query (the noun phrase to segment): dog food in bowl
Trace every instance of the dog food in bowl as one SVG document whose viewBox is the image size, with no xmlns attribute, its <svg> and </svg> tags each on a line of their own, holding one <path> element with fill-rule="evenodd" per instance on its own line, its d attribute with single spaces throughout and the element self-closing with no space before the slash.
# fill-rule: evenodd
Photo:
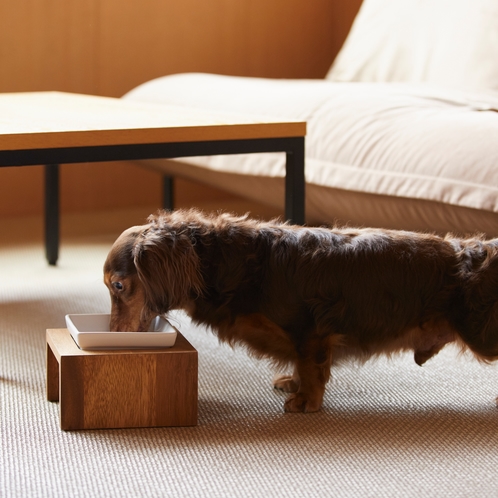
<svg viewBox="0 0 498 498">
<path fill-rule="evenodd" d="M 178 331 L 164 317 L 159 316 L 154 319 L 148 332 L 110 332 L 109 328 L 110 320 L 110 314 L 69 314 L 65 316 L 67 328 L 76 343 L 81 349 L 92 350 L 119 349 L 142 349 L 172 347 L 175 343 Z"/>
</svg>

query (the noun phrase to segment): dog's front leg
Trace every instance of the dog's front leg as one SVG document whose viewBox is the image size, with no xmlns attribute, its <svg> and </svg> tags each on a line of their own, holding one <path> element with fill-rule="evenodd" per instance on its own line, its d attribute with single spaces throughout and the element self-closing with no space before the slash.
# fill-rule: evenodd
<svg viewBox="0 0 498 498">
<path fill-rule="evenodd" d="M 318 364 L 310 358 L 298 359 L 295 366 L 295 373 L 292 378 L 299 378 L 299 385 L 297 391 L 289 395 L 285 403 L 284 408 L 286 412 L 316 412 L 321 408 L 326 384 L 330 377 L 330 361 L 328 360 L 323 363 Z"/>
</svg>

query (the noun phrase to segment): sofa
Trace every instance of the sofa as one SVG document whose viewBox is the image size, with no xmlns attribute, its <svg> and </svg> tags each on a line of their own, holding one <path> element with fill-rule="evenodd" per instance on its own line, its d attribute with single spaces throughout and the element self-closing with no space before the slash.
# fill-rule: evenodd
<svg viewBox="0 0 498 498">
<path fill-rule="evenodd" d="M 490 0 L 364 0 L 346 41 L 323 80 L 273 79 L 194 73 L 168 75 L 143 83 L 129 92 L 122 98 L 158 104 L 171 104 L 193 108 L 302 120 L 307 122 L 306 153 L 306 221 L 310 224 L 334 224 L 377 227 L 459 234 L 483 233 L 491 237 L 498 236 L 498 1 Z M 217 187 L 252 200 L 277 207 L 282 205 L 284 186 L 284 157 L 279 154 L 254 154 L 250 155 L 201 157 L 178 160 L 140 161 L 141 166 L 156 169 L 168 176 L 186 178 Z"/>
</svg>

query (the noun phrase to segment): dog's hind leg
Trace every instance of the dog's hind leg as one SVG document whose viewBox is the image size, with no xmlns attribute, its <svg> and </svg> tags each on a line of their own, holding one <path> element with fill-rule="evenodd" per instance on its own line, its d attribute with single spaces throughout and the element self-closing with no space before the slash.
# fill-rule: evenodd
<svg viewBox="0 0 498 498">
<path fill-rule="evenodd" d="M 300 384 L 300 380 L 299 375 L 295 367 L 293 373 L 290 375 L 278 375 L 274 377 L 273 384 L 274 388 L 290 393 L 294 393 L 298 391 Z"/>
</svg>

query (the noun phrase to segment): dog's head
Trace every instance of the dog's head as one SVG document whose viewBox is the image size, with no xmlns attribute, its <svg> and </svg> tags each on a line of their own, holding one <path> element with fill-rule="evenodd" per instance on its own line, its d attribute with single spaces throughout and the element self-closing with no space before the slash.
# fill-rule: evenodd
<svg viewBox="0 0 498 498">
<path fill-rule="evenodd" d="M 104 265 L 104 282 L 109 290 L 111 298 L 111 316 L 110 331 L 147 331 L 151 321 L 154 316 L 146 305 L 145 289 L 140 279 L 134 260 L 134 249 L 138 239 L 143 233 L 146 226 L 137 226 L 124 231 L 114 243 L 108 255 Z"/>
<path fill-rule="evenodd" d="M 117 239 L 111 249 L 104 265 L 104 282 L 110 291 L 111 301 L 111 331 L 147 331 L 153 318 L 168 311 L 185 307 L 193 297 L 200 294 L 202 288 L 199 267 L 199 262 L 190 233 L 181 226 L 173 226 L 156 217 L 151 219 L 151 223 L 126 229 Z"/>
</svg>

